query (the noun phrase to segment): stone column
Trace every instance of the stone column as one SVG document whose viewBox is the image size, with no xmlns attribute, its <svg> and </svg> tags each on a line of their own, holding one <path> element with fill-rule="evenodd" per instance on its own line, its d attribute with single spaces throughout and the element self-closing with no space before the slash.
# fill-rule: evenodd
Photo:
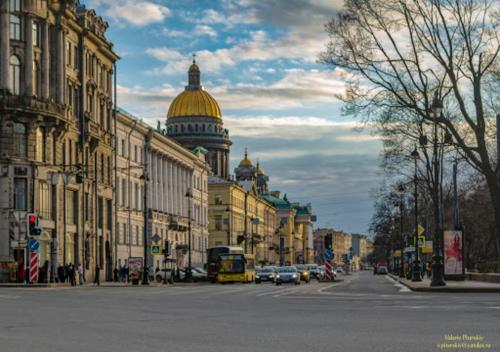
<svg viewBox="0 0 500 352">
<path fill-rule="evenodd" d="M 64 32 L 63 27 L 59 24 L 57 29 L 56 40 L 56 57 L 57 61 L 56 68 L 56 102 L 63 105 L 65 101 L 64 96 L 65 87 L 65 79 L 64 75 L 65 69 L 65 63 L 64 40 Z"/>
<path fill-rule="evenodd" d="M 9 65 L 10 49 L 9 16 L 9 1 L 0 1 L 0 91 L 5 91 L 9 90 Z"/>
<path fill-rule="evenodd" d="M 158 192 L 159 200 L 159 210 L 163 212 L 164 212 L 164 161 L 163 157 L 159 154 L 158 160 L 159 188 Z"/>
<path fill-rule="evenodd" d="M 49 99 L 49 75 L 50 69 L 49 46 L 49 24 L 46 20 L 41 26 L 42 34 L 42 63 L 41 70 L 42 74 L 41 81 L 41 95 L 43 99 Z"/>
</svg>

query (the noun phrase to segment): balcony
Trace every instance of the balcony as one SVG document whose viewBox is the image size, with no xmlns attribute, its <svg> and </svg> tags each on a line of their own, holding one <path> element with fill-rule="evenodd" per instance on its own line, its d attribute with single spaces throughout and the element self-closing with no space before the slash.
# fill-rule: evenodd
<svg viewBox="0 0 500 352">
<path fill-rule="evenodd" d="M 22 95 L 21 96 L 13 95 L 0 95 L 0 110 L 20 110 L 33 113 L 50 115 L 57 118 L 61 119 L 66 120 L 66 108 L 64 105 L 58 104 L 52 101 L 46 100 L 40 100 L 35 97 L 26 96 Z"/>
</svg>

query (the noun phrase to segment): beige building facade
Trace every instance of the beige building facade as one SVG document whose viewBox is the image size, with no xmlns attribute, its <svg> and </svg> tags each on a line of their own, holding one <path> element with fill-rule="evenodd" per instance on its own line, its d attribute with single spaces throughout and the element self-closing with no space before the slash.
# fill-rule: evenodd
<svg viewBox="0 0 500 352">
<path fill-rule="evenodd" d="M 151 255 L 148 249 L 153 244 L 160 244 L 164 249 L 165 241 L 169 241 L 172 249 L 170 259 L 175 259 L 178 266 L 184 267 L 188 265 L 189 247 L 191 247 L 192 266 L 203 266 L 206 260 L 206 250 L 208 243 L 207 215 L 208 207 L 207 179 L 210 169 L 204 158 L 204 151 L 200 148 L 190 151 L 165 135 L 163 131 L 152 128 L 126 112 L 120 110 L 117 115 L 117 139 L 118 143 L 117 168 L 117 233 L 116 250 L 118 267 L 127 266 L 129 257 L 144 257 L 146 248 L 149 265 L 153 270 L 162 266 L 163 255 Z M 191 228 L 191 243 L 189 239 L 189 228 Z M 158 238 L 158 242 L 154 243 L 153 238 Z"/>
<path fill-rule="evenodd" d="M 114 64 L 119 59 L 105 35 L 108 25 L 95 12 L 68 0 L 29 1 L 25 0 L 0 1 L 0 191 L 2 195 L 0 207 L 0 281 L 20 281 L 22 264 L 27 255 L 26 215 L 37 212 L 42 233 L 38 239 L 40 243 L 39 258 L 40 266 L 49 266 L 43 277 L 45 281 L 56 280 L 57 266 L 67 264 L 82 264 L 88 281 L 94 279 L 96 265 L 101 268 L 101 279 L 110 278 L 115 258 L 113 254 L 113 97 Z"/>
</svg>

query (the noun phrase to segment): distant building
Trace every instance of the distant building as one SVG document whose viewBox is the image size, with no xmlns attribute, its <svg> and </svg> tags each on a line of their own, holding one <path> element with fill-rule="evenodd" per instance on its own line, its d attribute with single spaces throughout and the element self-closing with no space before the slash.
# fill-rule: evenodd
<svg viewBox="0 0 500 352">
<path fill-rule="evenodd" d="M 226 180 L 213 175 L 208 181 L 209 199 L 209 246 L 226 245 L 243 247 L 247 253 L 255 254 L 256 263 L 265 264 L 276 264 L 276 254 L 277 244 L 275 240 L 275 232 L 277 224 L 276 209 L 270 202 L 260 197 L 253 186 L 246 188 L 247 184 L 242 185 L 237 182 Z"/>
<path fill-rule="evenodd" d="M 206 260 L 205 255 L 208 243 L 208 201 L 207 178 L 210 170 L 204 159 L 203 150 L 198 148 L 192 151 L 186 149 L 159 131 L 154 129 L 123 111 L 117 113 L 117 136 L 118 144 L 116 189 L 117 187 L 117 235 L 116 248 L 118 266 L 126 266 L 129 257 L 144 257 L 144 233 L 145 229 L 149 232 L 149 237 L 158 237 L 158 244 L 163 246 L 166 240 L 170 241 L 173 250 L 170 258 L 176 259 L 179 266 L 187 266 L 188 234 L 188 213 L 191 206 L 191 240 L 192 265 L 203 266 Z M 163 256 L 148 256 L 151 269 L 161 268 Z M 148 223 L 145 228 L 145 201 L 147 211 Z M 146 178 L 149 182 L 145 183 Z"/>
</svg>

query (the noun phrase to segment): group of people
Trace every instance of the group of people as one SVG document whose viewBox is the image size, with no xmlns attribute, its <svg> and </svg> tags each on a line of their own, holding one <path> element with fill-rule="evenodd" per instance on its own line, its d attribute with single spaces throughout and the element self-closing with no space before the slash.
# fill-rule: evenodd
<svg viewBox="0 0 500 352">
<path fill-rule="evenodd" d="M 115 268 L 113 272 L 113 280 L 116 282 L 128 282 L 129 280 L 129 270 L 128 266 L 122 266 L 121 264 L 119 268 Z"/>
<path fill-rule="evenodd" d="M 419 266 L 418 268 L 421 279 L 425 278 L 423 277 L 431 278 L 432 270 L 432 265 L 431 261 L 423 262 L 425 261 L 419 261 Z M 407 261 L 406 260 L 403 264 L 403 269 L 404 275 L 407 279 L 411 279 L 413 274 L 413 269 L 414 271 L 413 265 Z"/>
<path fill-rule="evenodd" d="M 82 286 L 85 280 L 83 273 L 83 266 L 80 264 L 75 266 L 74 264 L 70 263 L 65 265 L 59 265 L 57 268 L 57 274 L 55 277 L 55 281 L 61 283 L 69 282 L 72 286 L 76 286 L 77 282 L 77 277 L 78 275 L 79 284 Z"/>
</svg>

